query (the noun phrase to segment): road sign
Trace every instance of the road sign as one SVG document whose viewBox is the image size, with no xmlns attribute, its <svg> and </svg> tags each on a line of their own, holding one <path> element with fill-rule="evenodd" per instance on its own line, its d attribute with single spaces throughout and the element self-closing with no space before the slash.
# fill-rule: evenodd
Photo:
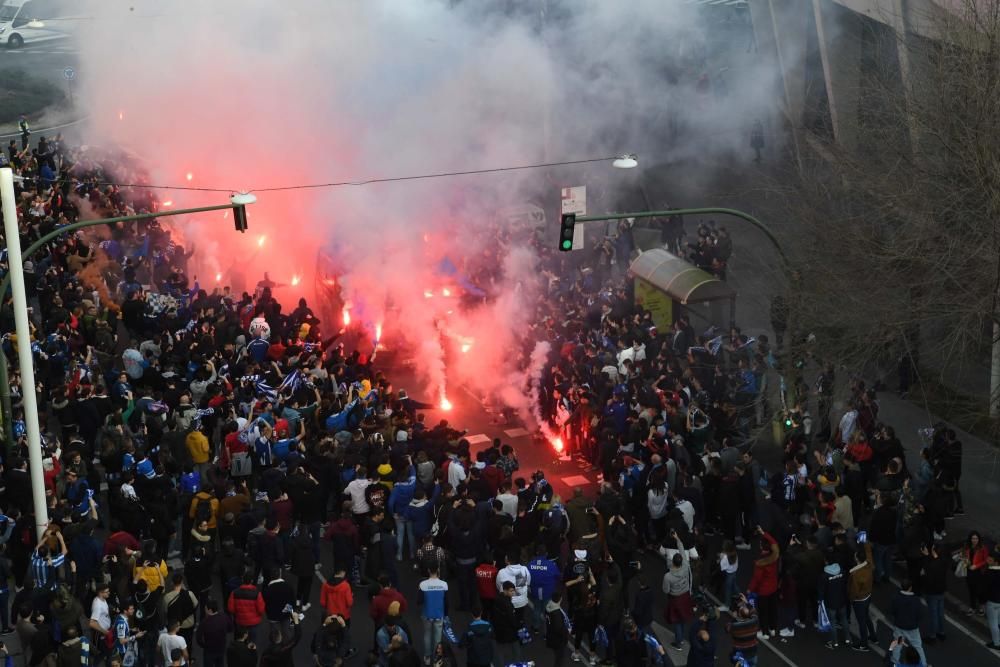
<svg viewBox="0 0 1000 667">
<path fill-rule="evenodd" d="M 63 70 L 64 76 L 67 80 L 73 80 L 75 77 L 75 69 L 71 67 L 67 67 Z"/>
<path fill-rule="evenodd" d="M 561 213 L 564 215 L 569 214 L 586 215 L 586 186 L 576 186 L 576 187 L 561 188 Z M 584 249 L 584 234 L 583 225 L 576 225 L 574 229 L 573 242 L 572 250 Z"/>
</svg>

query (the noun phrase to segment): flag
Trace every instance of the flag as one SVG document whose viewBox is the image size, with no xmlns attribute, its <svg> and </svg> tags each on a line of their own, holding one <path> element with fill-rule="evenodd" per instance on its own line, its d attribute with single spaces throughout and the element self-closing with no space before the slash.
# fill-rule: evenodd
<svg viewBox="0 0 1000 667">
<path fill-rule="evenodd" d="M 298 390 L 303 380 L 303 375 L 299 369 L 295 369 L 293 372 L 287 375 L 279 386 L 278 391 L 282 393 L 293 393 Z"/>
<path fill-rule="evenodd" d="M 707 341 L 706 346 L 705 346 L 708 350 L 713 356 L 717 356 L 722 346 L 722 337 L 721 335 Z"/>
<path fill-rule="evenodd" d="M 150 250 L 150 238 L 148 234 L 144 234 L 144 239 L 142 244 L 137 250 L 133 252 L 132 256 L 137 258 L 141 257 L 144 258 L 149 256 Z"/>
</svg>

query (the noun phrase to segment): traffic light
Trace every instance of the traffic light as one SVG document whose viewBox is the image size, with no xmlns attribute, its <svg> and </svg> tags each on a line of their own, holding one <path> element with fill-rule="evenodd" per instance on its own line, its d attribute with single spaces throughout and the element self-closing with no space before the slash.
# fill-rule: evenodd
<svg viewBox="0 0 1000 667">
<path fill-rule="evenodd" d="M 561 218 L 561 226 L 560 233 L 559 250 L 565 252 L 571 251 L 573 248 L 574 228 L 576 223 L 576 214 L 563 214 Z"/>
<path fill-rule="evenodd" d="M 235 231 L 243 233 L 248 229 L 246 210 L 245 206 L 234 206 L 233 209 Z"/>
<path fill-rule="evenodd" d="M 248 229 L 247 220 L 246 206 L 256 202 L 256 197 L 252 193 L 246 192 L 239 192 L 234 194 L 230 197 L 234 218 L 234 225 L 237 232 L 243 233 Z"/>
</svg>

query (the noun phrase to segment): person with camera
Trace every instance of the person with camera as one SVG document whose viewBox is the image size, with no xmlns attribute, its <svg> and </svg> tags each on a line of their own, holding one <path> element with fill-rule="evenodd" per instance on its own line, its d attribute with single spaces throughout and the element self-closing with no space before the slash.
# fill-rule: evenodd
<svg viewBox="0 0 1000 667">
<path fill-rule="evenodd" d="M 921 601 L 914 593 L 912 581 L 905 579 L 900 583 L 900 588 L 892 599 L 889 616 L 893 623 L 893 630 L 895 649 L 894 655 L 898 665 L 898 649 L 905 644 L 915 650 L 919 657 L 919 665 L 926 665 L 926 658 L 923 650 L 920 629 L 920 621 L 923 613 Z"/>
<path fill-rule="evenodd" d="M 741 654 L 747 667 L 756 667 L 758 646 L 759 626 L 756 611 L 749 603 L 745 595 L 741 594 L 739 598 L 739 602 L 733 619 L 727 626 L 733 650 Z"/>
<path fill-rule="evenodd" d="M 667 604 L 665 614 L 667 624 L 674 631 L 674 641 L 670 644 L 674 649 L 681 650 L 684 636 L 684 625 L 693 619 L 693 606 L 691 595 L 693 580 L 693 575 L 687 550 L 675 530 L 671 530 L 670 536 L 676 543 L 676 552 L 672 555 L 669 570 L 665 573 L 663 581 L 663 590 L 667 597 Z"/>
<path fill-rule="evenodd" d="M 714 667 L 716 658 L 717 638 L 714 632 L 714 624 L 718 619 L 719 609 L 710 605 L 701 605 L 697 611 L 697 619 L 691 626 L 689 636 L 690 647 L 687 662 L 687 667 Z"/>
</svg>

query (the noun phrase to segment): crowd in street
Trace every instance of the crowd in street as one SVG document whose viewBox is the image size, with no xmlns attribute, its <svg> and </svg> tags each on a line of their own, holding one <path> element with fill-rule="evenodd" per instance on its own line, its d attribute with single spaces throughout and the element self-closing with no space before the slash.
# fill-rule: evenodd
<svg viewBox="0 0 1000 667">
<path fill-rule="evenodd" d="M 891 609 L 896 664 L 924 665 L 923 644 L 945 640 L 941 599 L 946 576 L 966 576 L 971 613 L 988 614 L 996 645 L 1000 607 L 1000 554 L 974 533 L 956 557 L 940 548 L 949 516 L 961 510 L 961 444 L 946 427 L 934 430 L 919 469 L 911 471 L 892 428 L 879 422 L 877 396 L 860 381 L 852 385 L 849 411 L 831 424 L 832 369 L 820 374 L 814 419 L 803 394 L 782 412 L 784 468 L 770 474 L 754 459 L 753 433 L 773 418 L 767 398 L 782 352 L 739 332 L 700 331 L 686 314 L 663 332 L 631 301 L 621 262 L 598 272 L 572 269 L 540 239 L 538 251 L 552 281 L 538 308 L 535 340 L 551 343 L 552 357 L 539 381 L 541 411 L 573 451 L 602 473 L 596 496 L 578 487 L 563 499 L 541 470 L 521 470 L 515 449 L 499 440 L 475 450 L 453 424 L 427 422 L 423 408 L 362 353 L 348 350 L 303 300 L 285 310 L 266 286 L 252 294 L 192 288 L 187 277 L 188 252 L 154 222 L 59 238 L 25 266 L 42 426 L 49 528 L 37 537 L 16 366 L 12 375 L 15 445 L 4 459 L 0 527 L 0 630 L 17 633 L 28 665 L 292 665 L 296 646 L 305 641 L 320 667 L 367 659 L 381 666 L 518 665 L 526 644 L 543 642 L 555 667 L 575 662 L 645 665 L 670 664 L 671 651 L 688 646 L 688 665 L 714 665 L 720 633 L 731 635 L 730 664 L 757 665 L 758 642 L 818 630 L 829 634 L 828 648 L 866 651 L 874 636 L 868 608 L 873 586 L 886 584 L 897 558 L 905 575 Z M 143 178 L 124 161 L 69 146 L 57 137 L 8 155 L 17 172 L 22 246 L 88 212 L 109 217 L 157 209 L 152 191 L 111 185 Z M 721 271 L 731 249 L 716 229 L 704 229 L 695 245 L 707 266 Z M 655 582 L 642 566 L 641 550 L 664 557 L 668 572 Z M 748 587 L 740 585 L 739 552 L 751 551 L 754 569 Z M 0 327 L 13 331 L 12 299 L 3 297 Z M 321 619 L 315 634 L 303 638 L 302 622 L 309 614 Z M 351 628 L 370 621 L 374 632 L 362 643 Z M 418 573 L 417 589 L 404 591 L 403 570 Z M 666 625 L 674 641 L 658 642 L 653 621 Z M 403 614 L 418 606 L 421 624 L 412 628 Z M 471 615 L 469 624 L 451 624 L 456 609 Z M 15 336 L 7 335 L 2 345 L 13 361 Z M 857 639 L 848 630 L 848 616 L 857 618 Z M 631 242 L 615 239 L 626 256 Z"/>
</svg>

